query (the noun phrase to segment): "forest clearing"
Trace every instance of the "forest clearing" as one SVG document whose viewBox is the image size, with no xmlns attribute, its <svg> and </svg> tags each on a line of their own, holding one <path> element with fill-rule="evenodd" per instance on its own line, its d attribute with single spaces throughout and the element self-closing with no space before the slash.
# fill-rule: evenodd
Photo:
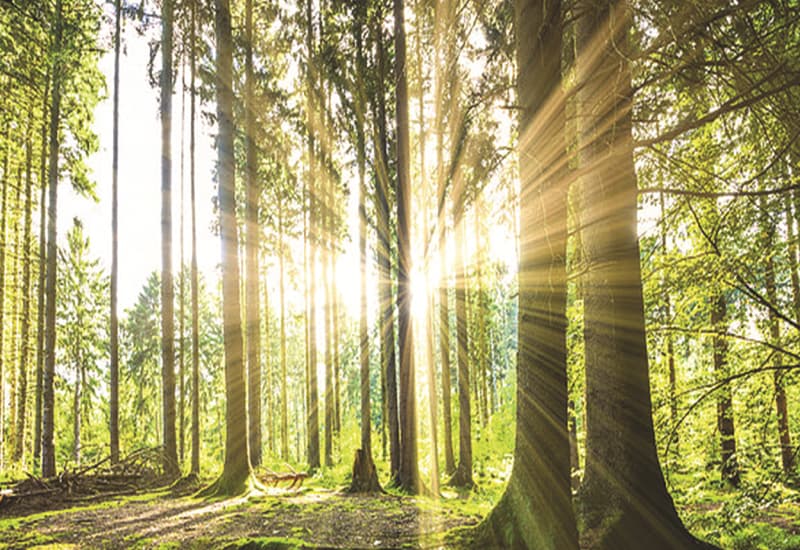
<svg viewBox="0 0 800 550">
<path fill-rule="evenodd" d="M 800 3 L 791 0 L 0 0 L 0 548 L 426 548 L 576 550 L 800 550 Z"/>
</svg>

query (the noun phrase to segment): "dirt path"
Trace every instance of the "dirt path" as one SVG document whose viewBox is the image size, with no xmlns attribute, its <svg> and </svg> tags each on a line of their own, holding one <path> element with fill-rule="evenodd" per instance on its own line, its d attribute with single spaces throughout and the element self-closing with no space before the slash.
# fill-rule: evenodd
<svg viewBox="0 0 800 550">
<path fill-rule="evenodd" d="M 0 548 L 31 548 L 48 544 L 55 548 L 211 548 L 241 547 L 244 539 L 267 538 L 301 541 L 310 547 L 331 548 L 442 548 L 442 536 L 450 528 L 477 523 L 478 517 L 460 515 L 442 504 L 429 499 L 392 496 L 353 496 L 317 489 L 308 492 L 292 494 L 270 494 L 257 497 L 210 501 L 188 497 L 176 498 L 162 495 L 136 501 L 129 499 L 105 502 L 99 505 L 6 520 L 0 530 Z M 261 545 L 253 548 L 269 548 L 263 540 Z M 277 544 L 273 548 L 293 547 Z"/>
</svg>

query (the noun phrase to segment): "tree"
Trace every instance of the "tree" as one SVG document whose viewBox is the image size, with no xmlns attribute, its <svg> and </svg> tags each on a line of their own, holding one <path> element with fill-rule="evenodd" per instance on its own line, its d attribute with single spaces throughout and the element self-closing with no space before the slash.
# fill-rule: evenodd
<svg viewBox="0 0 800 550">
<path fill-rule="evenodd" d="M 350 492 L 377 492 L 381 490 L 372 456 L 371 433 L 372 428 L 371 417 L 369 361 L 369 337 L 367 323 L 367 249 L 366 245 L 367 237 L 366 187 L 365 178 L 366 172 L 365 113 L 366 109 L 365 82 L 366 63 L 363 45 L 363 33 L 367 12 L 366 5 L 356 5 L 353 29 L 356 46 L 354 105 L 356 118 L 356 154 L 359 189 L 359 242 L 360 295 L 359 321 L 360 402 L 361 448 L 357 449 L 353 465 Z"/>
<path fill-rule="evenodd" d="M 172 235 L 171 184 L 172 166 L 171 143 L 173 72 L 173 0 L 164 0 L 162 4 L 162 65 L 160 85 L 161 153 L 161 190 L 162 198 L 161 219 L 162 241 L 161 312 L 162 368 L 163 388 L 162 394 L 163 418 L 164 469 L 167 475 L 175 477 L 179 476 L 175 423 L 176 416 L 175 397 L 175 341 L 174 318 L 174 288 L 172 270 Z"/>
<path fill-rule="evenodd" d="M 121 29 L 121 0 L 115 0 L 114 62 L 112 172 L 112 258 L 110 288 L 110 372 L 109 403 L 109 421 L 110 455 L 112 464 L 117 464 L 119 457 L 119 335 L 117 307 L 118 277 L 118 177 L 119 155 L 119 84 Z"/>
<path fill-rule="evenodd" d="M 61 356 L 60 365 L 69 365 L 73 370 L 71 381 L 73 396 L 72 418 L 73 426 L 72 458 L 78 466 L 82 459 L 82 432 L 85 421 L 83 412 L 88 412 L 91 396 L 91 379 L 99 376 L 99 365 L 106 355 L 108 343 L 107 338 L 108 288 L 109 281 L 99 266 L 99 260 L 90 258 L 90 240 L 84 233 L 82 223 L 76 217 L 67 235 L 67 249 L 60 249 L 59 255 L 62 268 L 59 272 L 58 333 L 59 348 Z"/>
<path fill-rule="evenodd" d="M 411 322 L 411 253 L 410 230 L 411 219 L 410 156 L 405 29 L 404 22 L 404 0 L 394 0 L 395 40 L 396 113 L 397 131 L 397 215 L 398 276 L 397 287 L 399 366 L 399 400 L 398 405 L 400 433 L 400 443 L 399 486 L 410 493 L 417 493 L 421 489 L 417 457 L 417 441 L 414 350 L 413 332 Z"/>
<path fill-rule="evenodd" d="M 585 474 L 578 501 L 584 527 L 591 532 L 596 548 L 621 548 L 646 539 L 650 549 L 701 546 L 684 528 L 666 487 L 656 452 L 645 336 L 639 246 L 637 235 L 637 181 L 634 169 L 630 105 L 633 97 L 629 61 L 624 52 L 631 16 L 627 1 L 612 0 L 605 2 L 582 2 L 575 9 L 581 14 L 576 31 L 580 113 L 579 146 L 584 195 L 582 240 L 585 248 L 587 271 L 585 278 L 584 323 L 587 422 Z"/>
<path fill-rule="evenodd" d="M 564 96 L 561 85 L 562 18 L 560 0 L 520 0 L 515 3 L 515 19 L 517 26 L 517 93 L 520 106 L 519 135 L 520 213 L 519 342 L 517 360 L 517 427 L 514 463 L 506 491 L 490 514 L 478 529 L 477 545 L 513 548 L 578 549 L 577 532 L 571 501 L 569 447 L 567 424 L 566 291 L 567 199 L 568 184 L 564 130 Z"/>
<path fill-rule="evenodd" d="M 378 298 L 380 310 L 379 315 L 380 320 L 379 331 L 381 362 L 381 371 L 384 379 L 382 400 L 388 420 L 390 467 L 391 484 L 397 484 L 400 461 L 400 434 L 398 415 L 397 379 L 391 269 L 391 230 L 389 209 L 390 199 L 390 190 L 385 83 L 388 79 L 387 63 L 382 26 L 383 20 L 383 12 L 379 7 L 373 16 L 372 29 L 375 42 L 377 71 L 375 90 L 373 120 L 375 131 L 375 169 L 376 221 L 378 237 Z"/>
<path fill-rule="evenodd" d="M 261 462 L 261 385 L 259 303 L 258 257 L 260 228 L 258 222 L 258 192 L 256 178 L 256 169 L 258 161 L 255 139 L 253 92 L 253 0 L 246 0 L 245 11 L 245 110 L 246 170 L 246 297 L 246 329 L 248 388 L 248 415 L 251 465 L 258 466 Z"/>
<path fill-rule="evenodd" d="M 51 477 L 56 474 L 54 437 L 54 422 L 55 418 L 54 397 L 55 357 L 56 337 L 55 331 L 56 311 L 57 237 L 57 197 L 59 146 L 58 130 L 61 105 L 61 91 L 63 67 L 59 60 L 62 48 L 63 31 L 62 12 L 62 0 L 56 0 L 55 9 L 55 30 L 51 54 L 54 58 L 52 69 L 52 91 L 50 111 L 48 187 L 49 191 L 48 208 L 48 230 L 47 247 L 45 320 L 44 363 L 42 386 L 42 476 Z"/>
<path fill-rule="evenodd" d="M 192 414 L 191 473 L 199 474 L 200 466 L 200 435 L 199 390 L 200 381 L 199 368 L 199 319 L 197 242 L 195 161 L 196 137 L 195 125 L 196 117 L 196 38 L 197 30 L 196 3 L 192 2 L 191 7 L 190 58 L 190 78 L 191 82 L 190 101 L 190 184 L 192 256 L 191 261 L 192 338 Z"/>
<path fill-rule="evenodd" d="M 218 158 L 218 196 L 222 262 L 223 315 L 225 359 L 226 413 L 225 418 L 226 429 L 223 471 L 217 481 L 205 490 L 204 494 L 237 494 L 246 491 L 252 473 L 248 445 L 247 423 L 242 421 L 247 416 L 243 359 L 243 350 L 239 288 L 238 232 L 235 215 L 236 209 L 234 189 L 235 164 L 233 144 L 234 136 L 233 113 L 231 13 L 229 0 L 215 0 L 216 68 L 217 117 L 219 130 L 217 142 Z"/>
</svg>

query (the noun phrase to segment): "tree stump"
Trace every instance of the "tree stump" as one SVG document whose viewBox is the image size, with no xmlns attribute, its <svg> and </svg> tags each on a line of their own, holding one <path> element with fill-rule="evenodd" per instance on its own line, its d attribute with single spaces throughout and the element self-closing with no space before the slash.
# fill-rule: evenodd
<svg viewBox="0 0 800 550">
<path fill-rule="evenodd" d="M 351 484 L 347 491 L 349 493 L 382 493 L 384 492 L 379 482 L 375 465 L 370 454 L 366 453 L 363 449 L 357 449 L 355 452 Z"/>
</svg>

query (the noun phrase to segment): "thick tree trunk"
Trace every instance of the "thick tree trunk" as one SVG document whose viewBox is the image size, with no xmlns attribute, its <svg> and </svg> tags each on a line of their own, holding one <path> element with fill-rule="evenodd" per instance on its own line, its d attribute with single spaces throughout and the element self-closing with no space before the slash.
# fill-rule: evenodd
<svg viewBox="0 0 800 550">
<path fill-rule="evenodd" d="M 579 158 L 584 176 L 585 205 L 582 236 L 587 260 L 584 307 L 585 330 L 587 432 L 586 439 L 586 467 L 578 502 L 584 527 L 598 549 L 634 547 L 646 539 L 651 549 L 690 548 L 699 543 L 684 528 L 666 487 L 657 456 L 652 416 L 637 227 L 637 183 L 634 169 L 630 109 L 633 93 L 628 59 L 624 53 L 631 15 L 626 1 L 609 0 L 601 3 L 585 0 L 575 9 L 581 16 L 577 24 L 580 133 Z"/>
<path fill-rule="evenodd" d="M 388 420 L 390 468 L 391 483 L 396 485 L 399 481 L 400 455 L 400 431 L 398 415 L 398 400 L 395 346 L 395 334 L 391 272 L 391 257 L 389 203 L 389 193 L 390 189 L 388 155 L 384 80 L 388 77 L 380 16 L 374 19 L 378 73 L 375 114 L 377 131 L 376 150 L 376 190 L 378 241 L 378 260 L 380 319 L 380 327 L 381 363 L 385 381 L 386 416 Z"/>
<path fill-rule="evenodd" d="M 359 186 L 359 260 L 360 282 L 359 315 L 360 404 L 361 448 L 356 451 L 352 472 L 352 479 L 349 492 L 382 492 L 372 456 L 371 433 L 372 424 L 371 419 L 369 351 L 369 336 L 367 322 L 367 253 L 366 170 L 365 118 L 366 100 L 364 86 L 364 79 L 366 70 L 362 35 L 367 14 L 366 5 L 355 6 L 354 33 L 356 52 L 355 112 L 356 118 L 356 155 Z"/>
<path fill-rule="evenodd" d="M 172 87 L 173 0 L 164 0 L 162 6 L 162 62 L 160 108 L 161 122 L 161 189 L 162 199 L 161 220 L 162 242 L 161 309 L 162 391 L 163 423 L 164 469 L 168 476 L 176 477 L 180 474 L 177 454 L 175 422 L 176 417 L 175 398 L 175 364 L 174 291 L 172 267 L 172 207 L 171 192 L 172 166 L 171 144 L 172 128 Z"/>
<path fill-rule="evenodd" d="M 115 0 L 114 68 L 113 87 L 113 124 L 112 167 L 112 253 L 110 283 L 110 374 L 109 397 L 109 430 L 111 462 L 114 466 L 119 460 L 119 324 L 117 308 L 118 284 L 118 178 L 119 156 L 119 83 L 121 39 L 121 0 Z"/>
<path fill-rule="evenodd" d="M 394 0 L 395 40 L 396 113 L 397 129 L 397 217 L 398 271 L 397 293 L 399 362 L 399 403 L 400 453 L 399 486 L 407 492 L 418 493 L 422 487 L 418 467 L 415 369 L 413 331 L 411 313 L 411 255 L 410 228 L 412 217 L 411 207 L 409 123 L 406 63 L 406 42 L 404 20 L 404 0 Z"/>
<path fill-rule="evenodd" d="M 240 282 L 238 248 L 238 231 L 236 219 L 233 105 L 233 88 L 231 17 L 229 0 L 215 0 L 215 23 L 217 54 L 216 72 L 217 112 L 219 131 L 217 140 L 218 156 L 219 203 L 221 244 L 226 401 L 226 430 L 223 472 L 218 480 L 206 490 L 206 494 L 236 494 L 246 491 L 252 474 L 249 456 L 246 398 L 240 300 L 239 296 Z"/>
<path fill-rule="evenodd" d="M 515 11 L 517 26 L 518 100 L 521 106 L 519 129 L 519 167 L 521 191 L 520 210 L 519 331 L 515 460 L 507 489 L 498 504 L 478 530 L 478 540 L 484 547 L 565 550 L 578 548 L 577 531 L 571 500 L 569 442 L 567 428 L 566 256 L 567 246 L 567 160 L 564 132 L 564 96 L 561 86 L 561 4 L 559 0 L 517 0 Z"/>
<path fill-rule="evenodd" d="M 49 157 L 48 180 L 49 193 L 48 208 L 48 232 L 46 278 L 44 365 L 42 383 L 42 477 L 53 477 L 56 473 L 54 435 L 55 420 L 54 395 L 56 337 L 56 303 L 57 247 L 57 198 L 59 143 L 58 129 L 60 117 L 62 68 L 56 54 L 52 72 L 52 88 L 49 133 Z M 56 0 L 56 10 L 55 33 L 53 52 L 59 54 L 62 47 L 62 0 Z"/>
<path fill-rule="evenodd" d="M 261 382 L 259 308 L 259 268 L 258 261 L 260 228 L 258 221 L 259 204 L 257 182 L 257 167 L 258 163 L 255 133 L 255 115 L 253 101 L 253 0 L 247 0 L 245 7 L 245 128 L 246 150 L 246 225 L 247 232 L 246 255 L 246 310 L 248 389 L 248 414 L 251 464 L 255 467 L 261 464 Z"/>
</svg>

